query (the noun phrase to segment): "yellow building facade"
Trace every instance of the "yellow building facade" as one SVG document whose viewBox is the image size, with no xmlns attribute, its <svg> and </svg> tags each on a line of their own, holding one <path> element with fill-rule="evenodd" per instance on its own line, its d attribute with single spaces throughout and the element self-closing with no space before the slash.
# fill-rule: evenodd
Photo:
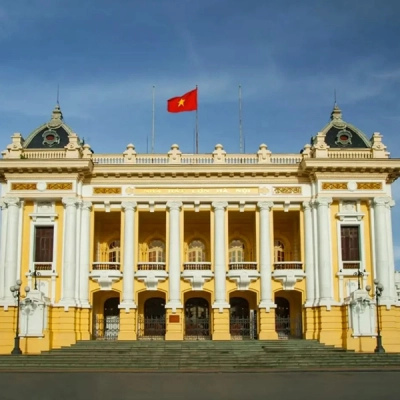
<svg viewBox="0 0 400 400">
<path fill-rule="evenodd" d="M 400 351 L 400 306 L 395 280 L 391 211 L 392 206 L 391 186 L 400 174 L 400 160 L 390 158 L 379 132 L 368 139 L 359 129 L 343 121 L 340 109 L 335 105 L 330 121 L 299 154 L 274 154 L 263 143 L 255 154 L 227 154 L 220 144 L 210 154 L 182 154 L 177 144 L 166 154 L 137 154 L 131 143 L 122 154 L 96 154 L 63 121 L 61 110 L 57 105 L 50 121 L 36 129 L 26 139 L 15 133 L 0 162 L 2 216 L 0 254 L 0 353 L 7 354 L 13 348 L 17 319 L 17 303 L 10 289 L 19 278 L 31 290 L 22 296 L 19 311 L 19 333 L 22 351 L 31 354 L 73 344 L 80 340 L 242 340 L 317 339 L 323 343 L 360 351 L 375 351 L 378 314 L 385 351 Z M 375 278 L 384 286 L 376 313 Z"/>
</svg>

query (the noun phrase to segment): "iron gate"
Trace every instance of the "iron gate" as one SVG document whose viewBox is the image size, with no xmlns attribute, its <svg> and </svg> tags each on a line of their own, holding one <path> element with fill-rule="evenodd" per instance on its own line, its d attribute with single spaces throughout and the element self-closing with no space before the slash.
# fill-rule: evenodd
<svg viewBox="0 0 400 400">
<path fill-rule="evenodd" d="M 104 317 L 95 315 L 93 318 L 93 328 L 92 333 L 93 339 L 98 340 L 118 340 L 119 328 L 120 324 L 119 323 L 119 316 L 108 316 Z"/>
<path fill-rule="evenodd" d="M 279 339 L 302 338 L 302 321 L 300 315 L 294 318 L 277 316 L 275 318 L 275 325 L 277 334 Z"/>
<path fill-rule="evenodd" d="M 185 317 L 185 339 L 192 340 L 199 340 L 210 339 L 210 322 L 209 317 L 198 317 L 195 316 L 191 317 Z"/>
<path fill-rule="evenodd" d="M 138 339 L 161 340 L 165 339 L 166 325 L 166 320 L 165 315 L 161 316 L 146 316 L 140 315 L 138 318 L 138 329 L 137 336 L 138 334 Z"/>
<path fill-rule="evenodd" d="M 231 315 L 230 320 L 230 329 L 231 339 L 234 340 L 253 339 L 257 339 L 257 316 L 255 310 L 250 310 L 249 316 L 244 316 L 236 317 Z"/>
</svg>

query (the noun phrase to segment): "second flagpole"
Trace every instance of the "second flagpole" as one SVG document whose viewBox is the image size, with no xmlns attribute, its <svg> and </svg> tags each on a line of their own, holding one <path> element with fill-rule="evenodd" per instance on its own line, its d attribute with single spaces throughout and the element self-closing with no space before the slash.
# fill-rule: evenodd
<svg viewBox="0 0 400 400">
<path fill-rule="evenodd" d="M 199 150 L 199 146 L 198 129 L 198 85 L 196 85 L 196 93 L 197 99 L 196 116 L 195 134 L 195 153 L 198 154 Z"/>
</svg>

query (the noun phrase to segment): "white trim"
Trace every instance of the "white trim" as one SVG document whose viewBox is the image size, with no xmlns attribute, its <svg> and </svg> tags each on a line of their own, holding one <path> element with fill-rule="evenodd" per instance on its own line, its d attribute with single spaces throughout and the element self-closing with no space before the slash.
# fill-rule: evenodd
<svg viewBox="0 0 400 400">
<path fill-rule="evenodd" d="M 23 220 L 24 214 L 23 215 L 24 205 L 24 200 L 21 200 L 20 203 L 19 210 L 18 231 L 17 260 L 17 268 L 16 279 L 20 279 L 21 277 L 21 268 L 22 248 L 23 224 Z"/>
<path fill-rule="evenodd" d="M 373 278 L 376 278 L 377 275 L 376 270 L 376 260 L 375 239 L 375 223 L 374 218 L 375 220 L 374 212 L 374 208 L 372 204 L 372 201 L 370 200 L 369 208 L 370 212 L 369 214 L 370 220 L 370 229 L 371 249 L 371 260 L 373 272 Z"/>
</svg>

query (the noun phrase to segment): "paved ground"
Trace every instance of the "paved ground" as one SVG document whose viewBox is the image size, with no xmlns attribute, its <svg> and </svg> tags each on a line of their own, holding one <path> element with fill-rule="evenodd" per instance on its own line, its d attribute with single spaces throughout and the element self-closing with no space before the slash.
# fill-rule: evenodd
<svg viewBox="0 0 400 400">
<path fill-rule="evenodd" d="M 256 400 L 276 399 L 283 400 L 353 400 L 357 399 L 368 400 L 399 400 L 399 372 L 307 372 L 237 373 L 95 373 L 15 373 L 1 372 L 0 377 L 0 400 L 106 400 Z"/>
</svg>

